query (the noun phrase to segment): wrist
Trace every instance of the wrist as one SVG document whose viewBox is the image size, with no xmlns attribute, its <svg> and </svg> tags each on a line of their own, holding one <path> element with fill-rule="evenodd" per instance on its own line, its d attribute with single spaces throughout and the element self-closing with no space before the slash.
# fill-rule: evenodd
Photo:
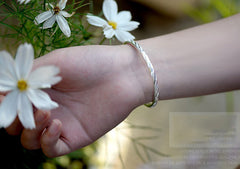
<svg viewBox="0 0 240 169">
<path fill-rule="evenodd" d="M 152 102 L 154 98 L 154 89 L 153 80 L 151 77 L 151 75 L 147 65 L 140 53 L 133 47 L 129 45 L 120 45 L 119 48 L 123 62 L 122 61 L 124 69 L 122 69 L 124 73 L 122 74 L 126 75 L 124 77 L 129 84 L 128 83 L 128 88 L 125 88 L 135 97 L 132 97 L 132 101 L 135 106 L 136 107 L 140 105 L 142 105 L 146 103 Z"/>
</svg>

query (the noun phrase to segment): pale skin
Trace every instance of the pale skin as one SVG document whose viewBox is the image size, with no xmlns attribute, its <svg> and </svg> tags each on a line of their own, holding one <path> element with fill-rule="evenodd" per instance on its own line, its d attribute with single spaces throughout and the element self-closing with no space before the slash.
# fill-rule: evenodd
<svg viewBox="0 0 240 169">
<path fill-rule="evenodd" d="M 85 146 L 91 143 L 113 128 L 126 118 L 134 108 L 151 101 L 153 97 L 153 83 L 145 63 L 135 49 L 128 45 L 121 45 L 117 46 L 85 46 L 61 49 L 52 52 L 35 61 L 35 68 L 39 66 L 53 64 L 57 66 L 61 69 L 61 75 L 63 79 L 60 83 L 47 91 L 51 96 L 52 99 L 59 103 L 60 107 L 50 112 L 38 110 L 35 111 L 36 130 L 30 130 L 23 129 L 17 119 L 7 130 L 9 134 L 16 135 L 21 133 L 21 139 L 22 145 L 28 149 L 37 149 L 41 148 L 47 156 L 52 157 L 63 155 Z M 160 94 L 159 99 L 160 100 L 197 96 L 240 89 L 240 40 L 239 36 L 240 28 L 240 14 L 209 24 L 154 38 L 138 41 L 145 50 L 153 64 L 159 81 Z"/>
</svg>

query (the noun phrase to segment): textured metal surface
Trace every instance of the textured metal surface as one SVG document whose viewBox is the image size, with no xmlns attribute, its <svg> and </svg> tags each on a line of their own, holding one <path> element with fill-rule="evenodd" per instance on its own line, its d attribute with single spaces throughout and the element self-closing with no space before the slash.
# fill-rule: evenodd
<svg viewBox="0 0 240 169">
<path fill-rule="evenodd" d="M 136 42 L 133 40 L 126 43 L 128 43 L 129 44 L 134 47 L 134 48 L 138 50 L 138 51 L 143 57 L 143 58 L 145 61 L 151 74 L 152 80 L 153 78 L 154 88 L 154 98 L 152 102 L 147 104 L 144 104 L 148 107 L 153 107 L 157 104 L 159 95 L 159 90 L 157 77 L 152 64 L 148 56 L 141 46 Z"/>
</svg>

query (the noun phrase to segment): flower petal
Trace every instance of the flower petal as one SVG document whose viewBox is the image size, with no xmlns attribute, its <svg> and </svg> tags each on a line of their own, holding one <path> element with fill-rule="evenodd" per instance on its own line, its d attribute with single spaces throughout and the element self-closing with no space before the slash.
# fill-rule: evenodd
<svg viewBox="0 0 240 169">
<path fill-rule="evenodd" d="M 49 88 L 53 85 L 58 83 L 61 79 L 61 77 L 60 76 L 56 76 L 60 71 L 58 67 L 54 66 L 45 66 L 38 68 L 31 73 L 28 79 L 28 82 L 30 86 L 32 89 L 41 88 Z"/>
<path fill-rule="evenodd" d="M 45 21 L 42 28 L 45 29 L 51 28 L 52 27 L 56 20 L 56 16 L 54 14 L 52 17 Z"/>
<path fill-rule="evenodd" d="M 60 10 L 63 10 L 66 6 L 67 0 L 60 0 L 59 5 Z"/>
<path fill-rule="evenodd" d="M 118 9 L 117 3 L 113 0 L 104 0 L 103 5 L 103 13 L 107 20 L 110 21 L 114 21 L 117 15 Z"/>
<path fill-rule="evenodd" d="M 35 24 L 39 24 L 45 21 L 50 18 L 54 15 L 52 11 L 51 10 L 47 10 L 49 11 L 46 11 L 42 13 L 35 17 Z"/>
<path fill-rule="evenodd" d="M 103 19 L 99 17 L 90 15 L 88 13 L 87 18 L 87 22 L 88 20 L 89 24 L 99 27 L 103 27 L 107 25 L 108 25 L 107 21 L 106 21 Z"/>
<path fill-rule="evenodd" d="M 53 10 L 54 6 L 54 5 L 50 3 L 46 3 L 46 6 L 48 6 L 52 8 Z"/>
<path fill-rule="evenodd" d="M 30 2 L 30 0 L 26 0 L 25 3 L 26 4 Z"/>
<path fill-rule="evenodd" d="M 58 12 L 61 14 L 59 15 L 63 15 L 65 17 L 70 17 L 74 15 L 75 13 L 74 12 L 71 14 L 67 13 L 69 12 L 63 11 Z"/>
<path fill-rule="evenodd" d="M 30 0 L 18 0 L 18 1 L 21 5 L 24 1 L 25 3 L 23 4 L 26 4 L 30 2 Z"/>
<path fill-rule="evenodd" d="M 132 18 L 131 13 L 128 11 L 122 11 L 118 13 L 116 19 L 116 21 L 118 24 L 124 22 L 129 22 Z"/>
<path fill-rule="evenodd" d="M 139 26 L 140 23 L 135 21 L 129 21 L 131 22 L 127 22 L 118 24 L 118 28 L 121 30 L 126 31 L 131 31 L 135 29 Z"/>
<path fill-rule="evenodd" d="M 57 22 L 59 26 L 59 27 L 64 34 L 68 37 L 72 36 L 71 35 L 71 31 L 67 21 L 62 15 L 57 15 L 56 18 Z"/>
<path fill-rule="evenodd" d="M 21 5 L 25 0 L 18 0 L 18 1 Z"/>
<path fill-rule="evenodd" d="M 18 106 L 18 115 L 19 119 L 24 127 L 24 128 L 29 129 L 34 129 L 35 127 L 35 123 L 33 114 L 33 110 L 32 105 L 27 96 L 26 97 L 26 93 L 19 93 Z"/>
<path fill-rule="evenodd" d="M 0 54 L 0 66 L 1 72 L 5 72 L 11 76 L 11 78 L 16 79 L 17 79 L 16 71 L 15 69 L 15 65 L 14 61 L 12 57 L 9 53 L 5 51 L 1 51 Z"/>
<path fill-rule="evenodd" d="M 106 27 L 104 30 L 104 34 L 106 38 L 110 39 L 111 38 L 115 35 L 115 30 L 109 27 Z"/>
<path fill-rule="evenodd" d="M 131 34 L 130 33 L 125 31 L 117 30 L 115 34 L 115 35 L 119 41 L 123 43 L 127 41 L 129 41 L 135 39 L 135 37 Z"/>
<path fill-rule="evenodd" d="M 26 79 L 31 71 L 33 63 L 34 55 L 34 51 L 32 45 L 30 44 L 25 43 L 25 44 L 19 46 L 17 52 L 15 60 L 16 68 L 16 72 L 19 79 Z"/>
<path fill-rule="evenodd" d="M 7 95 L 2 102 L 0 106 L 0 127 L 5 127 L 5 128 L 9 126 L 15 119 L 17 115 L 17 108 L 18 96 L 18 92 L 16 89 L 8 94 Z"/>
<path fill-rule="evenodd" d="M 8 74 L 4 69 L 3 71 L 0 67 L 0 92 L 6 92 L 12 90 L 16 88 L 16 84 L 17 84 L 16 80 L 11 77 L 10 74 Z"/>
<path fill-rule="evenodd" d="M 29 89 L 27 93 L 28 98 L 29 98 L 34 105 L 39 109 L 44 110 L 50 110 L 58 107 L 58 104 L 56 102 L 52 101 L 48 94 L 38 89 Z"/>
</svg>

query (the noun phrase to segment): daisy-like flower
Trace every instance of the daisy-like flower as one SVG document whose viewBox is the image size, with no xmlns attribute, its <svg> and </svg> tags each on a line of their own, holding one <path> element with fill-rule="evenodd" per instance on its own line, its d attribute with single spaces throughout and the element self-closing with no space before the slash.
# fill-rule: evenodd
<svg viewBox="0 0 240 169">
<path fill-rule="evenodd" d="M 42 88 L 49 88 L 60 81 L 61 77 L 56 75 L 59 73 L 59 69 L 55 66 L 46 66 L 38 68 L 31 73 L 34 57 L 34 51 L 32 45 L 25 43 L 18 48 L 15 60 L 13 60 L 12 56 L 8 52 L 4 51 L 0 51 L 0 92 L 8 93 L 0 105 L 0 127 L 8 127 L 14 120 L 17 116 L 25 128 L 31 129 L 35 128 L 35 124 L 34 120 L 32 102 L 35 107 L 42 110 L 50 110 L 58 107 L 58 104 L 56 102 L 52 101 L 48 94 L 39 89 Z"/>
<path fill-rule="evenodd" d="M 43 25 L 42 29 L 45 29 L 52 28 L 53 24 L 54 26 L 55 21 L 57 21 L 59 27 L 64 34 L 68 37 L 72 36 L 71 35 L 71 31 L 67 21 L 64 17 L 70 17 L 75 13 L 70 14 L 63 10 L 66 6 L 67 0 L 60 0 L 58 4 L 55 6 L 49 3 L 52 9 L 51 9 L 40 14 L 35 18 L 35 22 L 36 24 L 40 24 L 43 23 Z"/>
<path fill-rule="evenodd" d="M 20 4 L 25 3 L 26 4 L 30 2 L 30 0 L 18 0 L 18 1 Z"/>
<path fill-rule="evenodd" d="M 122 11 L 118 13 L 118 8 L 117 3 L 113 0 L 104 0 L 103 5 L 103 13 L 106 19 L 106 20 L 103 19 L 99 17 L 89 14 L 87 15 L 87 19 L 90 24 L 98 27 L 102 27 L 106 38 L 110 39 L 115 35 L 118 40 L 123 43 L 127 41 L 130 41 L 136 38 L 131 34 L 128 32 L 137 28 L 139 24 L 139 22 L 133 21 L 131 21 L 132 17 L 130 12 L 128 11 Z"/>
</svg>

